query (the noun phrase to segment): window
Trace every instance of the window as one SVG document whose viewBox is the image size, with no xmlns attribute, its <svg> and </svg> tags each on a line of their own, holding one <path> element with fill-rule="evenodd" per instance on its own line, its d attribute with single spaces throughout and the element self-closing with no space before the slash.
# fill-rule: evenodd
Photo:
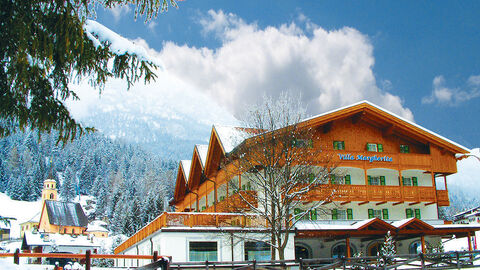
<svg viewBox="0 0 480 270">
<path fill-rule="evenodd" d="M 332 213 L 332 220 L 353 220 L 353 210 L 351 209 L 332 209 L 331 215 Z"/>
<path fill-rule="evenodd" d="M 421 219 L 421 210 L 419 209 L 406 209 L 406 217 L 409 218 L 416 217 L 414 218 Z"/>
<path fill-rule="evenodd" d="M 380 210 L 374 209 L 368 209 L 368 218 L 376 218 L 374 217 L 381 219 L 385 219 L 383 220 L 389 219 L 388 209 L 378 209 Z"/>
<path fill-rule="evenodd" d="M 252 190 L 251 185 L 251 183 L 249 182 L 245 183 L 247 184 L 242 184 L 242 190 Z"/>
<path fill-rule="evenodd" d="M 410 153 L 409 148 L 409 146 L 407 145 L 400 145 L 400 153 Z"/>
<path fill-rule="evenodd" d="M 417 177 L 412 177 L 410 178 L 406 177 L 402 177 L 402 182 L 404 186 L 418 186 L 418 181 Z"/>
<path fill-rule="evenodd" d="M 52 192 L 50 195 L 50 199 L 53 200 L 54 198 L 54 194 Z"/>
<path fill-rule="evenodd" d="M 341 176 L 335 175 L 331 175 L 331 177 L 330 179 L 332 184 L 343 185 L 343 184 L 348 185 L 352 184 L 351 183 L 351 176 L 349 175 Z"/>
<path fill-rule="evenodd" d="M 345 150 L 345 145 L 344 141 L 335 141 L 334 140 L 333 145 L 334 150 Z"/>
<path fill-rule="evenodd" d="M 313 143 L 312 139 L 295 139 L 292 141 L 292 145 L 293 147 L 302 148 L 311 148 L 313 147 Z"/>
<path fill-rule="evenodd" d="M 302 220 L 317 220 L 317 210 L 315 209 L 311 209 L 308 214 L 303 215 L 306 211 L 299 208 L 295 208 L 294 211 L 295 219 L 297 220 L 301 219 Z"/>
<path fill-rule="evenodd" d="M 221 201 L 225 200 L 225 196 L 220 196 L 219 201 Z"/>
<path fill-rule="evenodd" d="M 385 186 L 386 184 L 386 180 L 385 176 L 367 176 L 368 180 L 368 184 L 371 185 L 380 185 Z"/>
<path fill-rule="evenodd" d="M 315 173 L 304 173 L 298 177 L 299 180 L 305 183 L 313 183 L 311 182 L 315 181 L 316 177 Z"/>
<path fill-rule="evenodd" d="M 189 245 L 189 260 L 192 261 L 217 261 L 217 242 L 190 242 Z"/>
<path fill-rule="evenodd" d="M 267 244 L 263 242 L 245 242 L 244 248 L 245 260 L 249 261 L 254 260 L 260 261 L 263 260 L 271 260 L 271 255 L 270 246 Z"/>
<path fill-rule="evenodd" d="M 367 151 L 374 152 L 383 152 L 383 145 L 381 144 L 371 143 L 367 143 L 366 148 Z"/>
<path fill-rule="evenodd" d="M 345 257 L 347 256 L 347 248 L 345 244 L 343 243 L 339 243 L 332 248 L 332 258 L 336 258 Z M 356 253 L 356 249 L 354 248 L 352 244 L 350 244 L 350 254 L 354 254 Z"/>
<path fill-rule="evenodd" d="M 412 209 L 408 209 L 407 207 L 406 212 L 406 218 L 412 218 L 413 216 L 413 210 Z"/>
<path fill-rule="evenodd" d="M 416 209 L 414 210 L 415 216 L 417 219 L 421 219 L 421 214 L 420 209 Z"/>
</svg>

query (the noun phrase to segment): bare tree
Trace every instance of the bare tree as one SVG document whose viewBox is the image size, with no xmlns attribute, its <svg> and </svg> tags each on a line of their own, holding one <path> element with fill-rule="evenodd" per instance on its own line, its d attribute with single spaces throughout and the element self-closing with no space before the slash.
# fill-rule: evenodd
<svg viewBox="0 0 480 270">
<path fill-rule="evenodd" d="M 282 261 L 285 257 L 285 251 L 290 234 L 299 220 L 315 215 L 320 214 L 322 202 L 334 195 L 322 193 L 322 185 L 328 182 L 335 168 L 331 161 L 331 157 L 322 150 L 318 131 L 302 121 L 305 111 L 301 105 L 299 98 L 283 93 L 277 101 L 270 98 L 264 98 L 263 104 L 250 109 L 244 122 L 249 138 L 244 139 L 236 148 L 227 155 L 223 166 L 230 180 L 227 189 L 230 194 L 235 193 L 235 200 L 230 200 L 230 211 L 255 213 L 263 220 L 257 224 L 268 232 L 268 238 L 265 242 L 271 245 L 271 258 L 276 260 L 276 251 Z"/>
</svg>

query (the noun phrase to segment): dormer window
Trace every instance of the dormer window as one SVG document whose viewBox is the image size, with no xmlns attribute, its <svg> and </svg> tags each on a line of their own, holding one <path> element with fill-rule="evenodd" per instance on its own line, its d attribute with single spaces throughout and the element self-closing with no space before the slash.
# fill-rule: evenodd
<svg viewBox="0 0 480 270">
<path fill-rule="evenodd" d="M 409 145 L 400 145 L 400 153 L 410 153 L 409 149 Z"/>
<path fill-rule="evenodd" d="M 334 150 L 345 150 L 345 145 L 344 141 L 335 141 L 334 140 L 333 145 Z"/>
<path fill-rule="evenodd" d="M 383 146 L 382 144 L 372 143 L 367 143 L 366 148 L 367 151 L 372 152 L 383 152 Z"/>
</svg>

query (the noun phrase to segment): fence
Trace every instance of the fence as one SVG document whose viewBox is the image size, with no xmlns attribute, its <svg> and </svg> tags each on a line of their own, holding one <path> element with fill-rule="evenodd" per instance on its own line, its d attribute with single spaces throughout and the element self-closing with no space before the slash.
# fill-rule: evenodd
<svg viewBox="0 0 480 270">
<path fill-rule="evenodd" d="M 85 270 L 91 270 L 91 259 L 145 259 L 152 260 L 153 263 L 133 269 L 143 270 L 160 269 L 164 270 L 185 269 L 221 269 L 242 270 L 251 269 L 255 270 L 268 269 L 282 269 L 317 270 L 340 269 L 365 270 L 396 269 L 426 269 L 430 270 L 439 269 L 458 269 L 480 267 L 474 263 L 480 259 L 480 250 L 472 251 L 422 254 L 412 255 L 381 256 L 341 258 L 327 258 L 274 261 L 246 261 L 212 262 L 207 261 L 199 262 L 169 262 L 168 258 L 164 256 L 158 256 L 157 251 L 152 255 L 122 255 L 100 254 L 91 254 L 89 250 L 84 254 L 39 253 L 20 253 L 18 249 L 15 253 L 0 253 L 0 257 L 13 257 L 14 263 L 19 264 L 19 257 L 52 258 L 72 258 L 85 260 Z"/>
<path fill-rule="evenodd" d="M 307 270 L 349 269 L 356 270 L 399 269 L 457 269 L 479 267 L 474 262 L 480 259 L 479 255 L 480 251 L 474 251 L 470 252 L 452 252 L 411 255 L 383 256 L 340 258 L 326 258 L 274 261 L 246 261 L 224 262 L 173 262 L 169 264 L 169 269 L 229 269 L 234 270 L 259 269 L 292 269 Z"/>
<path fill-rule="evenodd" d="M 83 260 L 85 265 L 85 270 L 91 270 L 91 263 L 92 259 L 135 259 L 152 260 L 152 263 L 141 267 L 135 268 L 140 270 L 161 269 L 167 269 L 169 260 L 167 256 L 159 256 L 157 251 L 154 252 L 153 255 L 129 255 L 121 254 L 123 255 L 105 254 L 92 254 L 90 250 L 88 250 L 83 254 L 59 253 L 20 253 L 18 248 L 15 253 L 0 253 L 0 258 L 5 257 L 13 257 L 14 264 L 19 264 L 20 258 L 24 257 L 31 258 L 59 258 L 74 259 Z"/>
</svg>

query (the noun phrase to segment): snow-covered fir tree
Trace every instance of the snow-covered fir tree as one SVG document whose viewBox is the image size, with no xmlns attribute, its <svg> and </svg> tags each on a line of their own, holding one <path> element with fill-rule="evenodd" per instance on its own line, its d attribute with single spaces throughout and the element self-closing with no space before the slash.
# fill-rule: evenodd
<svg viewBox="0 0 480 270">
<path fill-rule="evenodd" d="M 396 254 L 396 245 L 390 231 L 388 231 L 384 241 L 380 250 L 378 254 L 378 256 L 379 256 L 383 257 L 379 259 L 377 263 L 378 266 L 382 266 L 392 264 L 393 260 L 393 259 L 389 257 L 397 255 Z"/>
</svg>

